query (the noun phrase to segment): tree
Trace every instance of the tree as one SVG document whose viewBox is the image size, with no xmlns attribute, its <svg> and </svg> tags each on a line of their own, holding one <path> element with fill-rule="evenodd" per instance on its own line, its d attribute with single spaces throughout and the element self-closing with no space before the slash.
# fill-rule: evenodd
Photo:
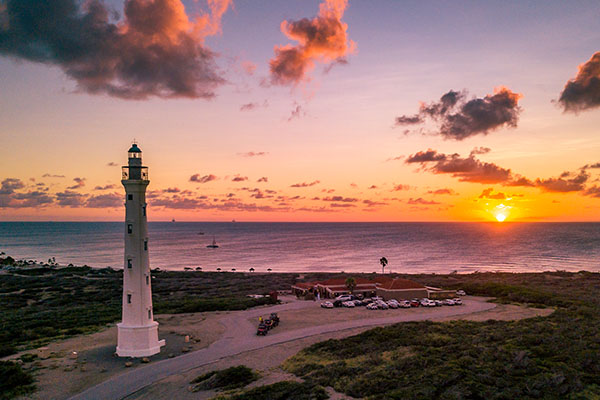
<svg viewBox="0 0 600 400">
<path fill-rule="evenodd" d="M 273 270 L 270 268 L 268 268 L 267 271 L 270 272 Z"/>
<path fill-rule="evenodd" d="M 382 267 L 382 275 L 384 272 L 384 270 L 388 263 L 388 261 L 386 257 L 381 257 L 379 261 Z"/>
<path fill-rule="evenodd" d="M 234 268 L 231 269 L 233 273 L 234 272 L 237 270 Z"/>
<path fill-rule="evenodd" d="M 254 272 L 255 270 L 252 266 L 249 270 L 250 272 Z"/>
<path fill-rule="evenodd" d="M 348 277 L 345 282 L 345 284 L 348 289 L 352 294 L 356 286 L 356 280 L 352 277 Z"/>
<path fill-rule="evenodd" d="M 221 270 L 221 268 L 219 267 L 216 269 L 219 273 Z"/>
</svg>

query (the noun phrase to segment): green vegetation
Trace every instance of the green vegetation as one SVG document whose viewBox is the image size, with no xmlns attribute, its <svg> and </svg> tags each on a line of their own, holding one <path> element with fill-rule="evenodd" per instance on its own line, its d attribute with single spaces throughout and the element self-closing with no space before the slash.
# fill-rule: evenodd
<svg viewBox="0 0 600 400">
<path fill-rule="evenodd" d="M 230 396 L 220 396 L 215 399 L 219 400 L 324 400 L 329 398 L 325 390 L 321 387 L 312 383 L 306 382 L 283 381 L 268 385 L 262 386 L 247 390 L 241 393 Z"/>
<path fill-rule="evenodd" d="M 34 390 L 33 379 L 31 374 L 22 370 L 21 366 L 14 362 L 0 361 L 0 400 L 11 399 L 15 397 L 29 393 Z"/>
<path fill-rule="evenodd" d="M 359 335 L 340 340 L 330 340 L 311 346 L 285 362 L 285 368 L 308 382 L 324 386 L 332 386 L 336 390 L 355 397 L 365 397 L 369 399 L 537 399 L 600 399 L 600 299 L 597 294 L 600 287 L 600 274 L 555 272 L 536 274 L 515 274 L 423 275 L 406 277 L 436 286 L 462 288 L 470 294 L 497 296 L 499 302 L 521 302 L 539 306 L 550 306 L 558 308 L 551 316 L 515 321 L 491 321 L 481 322 L 455 321 L 443 323 L 423 322 L 402 323 L 390 327 L 373 329 Z"/>
<path fill-rule="evenodd" d="M 110 268 L 98 269 L 72 266 L 63 268 L 29 265 L 25 262 L 15 262 L 19 267 L 5 270 L 0 276 L 0 358 L 12 354 L 17 351 L 41 346 L 51 341 L 78 334 L 90 333 L 107 324 L 116 322 L 121 318 L 122 271 Z M 295 280 L 297 274 L 243 274 L 207 272 L 178 272 L 152 271 L 153 301 L 155 314 L 166 313 L 181 313 L 222 310 L 239 310 L 273 302 L 270 298 L 248 298 L 247 294 L 262 294 L 281 289 L 288 289 Z M 8 262 L 11 257 L 4 257 L 2 262 Z"/>
<path fill-rule="evenodd" d="M 192 384 L 195 384 L 192 391 L 208 390 L 213 389 L 227 390 L 241 388 L 258 379 L 259 375 L 249 368 L 243 365 L 241 365 L 217 371 L 213 371 L 198 377 L 191 381 Z"/>
</svg>

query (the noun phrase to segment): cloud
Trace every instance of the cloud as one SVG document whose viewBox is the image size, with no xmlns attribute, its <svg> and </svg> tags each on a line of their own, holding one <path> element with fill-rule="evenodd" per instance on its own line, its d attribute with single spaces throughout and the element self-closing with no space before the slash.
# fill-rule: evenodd
<svg viewBox="0 0 600 400">
<path fill-rule="evenodd" d="M 443 189 L 432 190 L 428 191 L 429 194 L 438 195 L 451 195 L 455 193 L 452 189 L 446 188 L 441 188 Z"/>
<path fill-rule="evenodd" d="M 567 82 L 560 96 L 558 101 L 563 108 L 565 112 L 577 112 L 592 109 L 600 106 L 600 52 L 596 52 L 589 60 L 580 66 L 577 75 L 572 79 Z"/>
<path fill-rule="evenodd" d="M 241 176 L 237 175 L 230 181 L 235 182 L 241 182 L 249 180 L 247 179 L 249 178 L 245 176 Z"/>
<path fill-rule="evenodd" d="M 293 184 L 289 187 L 296 188 L 301 188 L 314 186 L 320 183 L 320 182 L 321 181 L 317 180 L 309 183 L 304 182 L 300 183 Z"/>
<path fill-rule="evenodd" d="M 163 97 L 212 98 L 216 87 L 224 83 L 215 63 L 215 53 L 204 45 L 204 37 L 220 33 L 220 19 L 232 0 L 208 0 L 210 13 L 201 14 L 194 21 L 188 18 L 181 0 L 126 0 L 124 6 L 124 18 L 119 22 L 112 22 L 115 14 L 100 1 L 56 0 L 50 1 L 28 0 L 4 0 L 4 10 L 0 12 L 0 21 L 5 20 L 7 29 L 0 30 L 0 54 L 39 63 L 59 66 L 67 76 L 76 81 L 79 90 L 93 94 L 103 94 L 126 99 L 145 99 L 152 96 Z"/>
<path fill-rule="evenodd" d="M 340 204 L 336 203 L 332 203 L 331 202 L 330 207 L 335 208 L 344 208 L 355 207 L 355 205 L 353 204 L 346 203 Z"/>
<path fill-rule="evenodd" d="M 425 199 L 419 197 L 415 199 L 411 198 L 407 201 L 407 204 L 414 205 L 437 205 L 442 203 L 440 203 L 435 201 L 431 201 L 423 200 Z"/>
<path fill-rule="evenodd" d="M 262 177 L 257 180 L 258 183 L 263 182 L 268 182 L 268 178 L 266 177 Z"/>
<path fill-rule="evenodd" d="M 589 178 L 589 174 L 582 170 L 577 173 L 566 172 L 557 178 L 539 179 L 539 178 L 535 181 L 535 185 L 545 191 L 550 192 L 563 192 L 584 191 L 586 182 Z"/>
<path fill-rule="evenodd" d="M 25 185 L 20 179 L 14 178 L 6 178 L 1 182 L 0 191 L 0 195 L 8 194 L 12 194 L 16 190 L 21 189 L 25 187 Z"/>
<path fill-rule="evenodd" d="M 216 180 L 217 178 L 216 176 L 212 174 L 201 176 L 199 175 L 201 174 L 195 174 L 190 177 L 189 181 L 191 182 L 202 183 L 202 184 L 210 182 Z"/>
<path fill-rule="evenodd" d="M 471 151 L 470 155 L 481 155 L 489 153 L 491 150 L 490 148 L 486 147 L 476 147 Z"/>
<path fill-rule="evenodd" d="M 295 103 L 290 115 L 287 121 L 290 122 L 294 119 L 297 118 L 299 118 L 306 115 L 306 113 L 303 109 L 302 106 L 296 103 Z"/>
<path fill-rule="evenodd" d="M 81 188 L 85 186 L 85 178 L 81 178 L 77 177 L 72 180 L 76 183 L 75 184 L 69 187 L 66 188 L 68 189 L 77 189 Z"/>
<path fill-rule="evenodd" d="M 163 189 L 162 192 L 164 193 L 178 193 L 182 191 L 179 188 L 175 187 L 171 188 Z"/>
<path fill-rule="evenodd" d="M 369 207 L 385 206 L 389 204 L 388 203 L 382 202 L 373 201 L 368 199 L 366 199 L 362 201 L 365 204 Z"/>
<path fill-rule="evenodd" d="M 590 187 L 585 190 L 584 195 L 593 197 L 600 198 L 600 186 L 595 185 L 595 186 Z"/>
<path fill-rule="evenodd" d="M 59 206 L 68 207 L 82 207 L 85 203 L 85 195 L 67 190 L 63 192 L 56 193 L 57 203 Z"/>
<path fill-rule="evenodd" d="M 85 203 L 86 207 L 95 208 L 113 208 L 122 207 L 123 203 L 123 196 L 116 193 L 110 194 L 103 194 L 89 197 Z"/>
<path fill-rule="evenodd" d="M 45 174 L 41 176 L 44 178 L 65 178 L 65 175 L 60 175 L 45 173 Z"/>
<path fill-rule="evenodd" d="M 392 190 L 390 191 L 396 191 L 409 190 L 410 188 L 410 186 L 409 185 L 399 184 L 395 184 Z"/>
<path fill-rule="evenodd" d="M 115 167 L 119 165 L 118 164 L 114 162 L 111 162 L 107 163 L 107 166 L 111 167 Z"/>
<path fill-rule="evenodd" d="M 254 75 L 255 71 L 256 71 L 257 65 L 254 63 L 250 61 L 243 61 L 241 64 L 242 68 L 246 74 L 250 75 Z"/>
<path fill-rule="evenodd" d="M 521 109 L 518 105 L 518 101 L 522 98 L 521 94 L 512 92 L 509 88 L 500 86 L 494 89 L 494 95 L 487 95 L 482 98 L 475 98 L 467 100 L 467 91 L 459 92 L 451 90 L 442 96 L 439 101 L 428 104 L 421 104 L 419 112 L 413 116 L 400 116 L 395 119 L 395 126 L 420 124 L 429 119 L 438 125 L 436 134 L 446 139 L 451 139 L 459 141 L 480 134 L 486 135 L 491 132 L 502 127 L 516 127 Z"/>
<path fill-rule="evenodd" d="M 296 85 L 302 81 L 307 79 L 306 75 L 314 66 L 315 61 L 326 63 L 336 62 L 352 53 L 355 48 L 355 43 L 347 38 L 347 24 L 343 23 L 341 19 L 347 6 L 347 0 L 325 0 L 320 6 L 319 14 L 311 19 L 305 18 L 295 21 L 283 21 L 280 27 L 281 31 L 290 39 L 299 42 L 294 46 L 289 44 L 284 46 L 274 46 L 275 56 L 269 61 L 270 71 L 270 83 L 277 85 Z"/>
<path fill-rule="evenodd" d="M 501 192 L 493 194 L 493 188 L 489 188 L 484 190 L 483 191 L 478 198 L 485 199 L 502 200 L 506 199 L 506 198 L 505 194 Z"/>
<path fill-rule="evenodd" d="M 101 186 L 96 186 L 94 189 L 94 190 L 99 191 L 107 190 L 111 189 L 115 189 L 116 187 L 116 185 L 110 184 L 109 185 Z"/>
<path fill-rule="evenodd" d="M 321 200 L 323 201 L 330 202 L 342 202 L 346 203 L 351 202 L 358 202 L 359 200 L 360 199 L 340 196 L 334 196 L 330 197 L 325 197 Z"/>
<path fill-rule="evenodd" d="M 410 164 L 415 163 L 419 163 L 427 170 L 435 174 L 450 174 L 461 181 L 467 182 L 486 183 L 497 183 L 508 182 L 512 180 L 512 174 L 510 169 L 506 169 L 492 163 L 483 162 L 479 160 L 472 154 L 465 158 L 455 153 L 450 155 L 445 154 L 429 149 L 423 153 L 422 151 L 408 157 L 405 163 Z"/>
<path fill-rule="evenodd" d="M 244 105 L 240 106 L 240 111 L 250 111 L 260 106 L 259 105 L 259 104 L 255 102 L 249 102 L 251 103 L 242 104 Z"/>
<path fill-rule="evenodd" d="M 249 151 L 251 152 L 239 153 L 238 154 L 239 156 L 246 157 L 258 157 L 265 156 L 269 154 L 268 152 L 262 152 L 264 151 L 259 152 Z"/>
<path fill-rule="evenodd" d="M 376 185 L 372 185 L 367 189 L 377 189 L 378 187 Z"/>
</svg>

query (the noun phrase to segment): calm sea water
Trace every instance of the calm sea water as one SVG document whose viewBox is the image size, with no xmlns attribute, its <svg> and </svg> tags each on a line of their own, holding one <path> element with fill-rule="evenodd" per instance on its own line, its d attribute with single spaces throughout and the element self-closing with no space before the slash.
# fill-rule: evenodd
<svg viewBox="0 0 600 400">
<path fill-rule="evenodd" d="M 510 271 L 579 270 L 600 271 L 600 223 L 309 223 L 220 223 L 150 222 L 149 227 L 151 266 L 174 270 L 200 266 L 205 270 L 217 269 L 247 271 L 251 266 L 257 271 L 266 271 L 269 267 L 275 272 L 339 271 L 366 272 L 380 271 L 379 258 L 385 256 L 390 261 L 386 271 L 415 273 L 422 272 L 435 272 Z M 107 222 L 0 222 L 0 250 L 16 258 L 44 260 L 55 256 L 58 263 L 121 268 L 123 263 L 123 223 Z M 207 249 L 214 236 L 219 245 L 219 249 Z"/>
</svg>

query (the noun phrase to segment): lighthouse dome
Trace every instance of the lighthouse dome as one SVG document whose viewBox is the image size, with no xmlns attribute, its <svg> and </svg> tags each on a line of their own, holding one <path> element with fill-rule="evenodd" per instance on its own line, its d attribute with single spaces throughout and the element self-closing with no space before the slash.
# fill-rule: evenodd
<svg viewBox="0 0 600 400">
<path fill-rule="evenodd" d="M 137 144 L 134 143 L 130 149 L 127 151 L 130 153 L 140 153 L 142 152 L 137 145 Z"/>
</svg>

